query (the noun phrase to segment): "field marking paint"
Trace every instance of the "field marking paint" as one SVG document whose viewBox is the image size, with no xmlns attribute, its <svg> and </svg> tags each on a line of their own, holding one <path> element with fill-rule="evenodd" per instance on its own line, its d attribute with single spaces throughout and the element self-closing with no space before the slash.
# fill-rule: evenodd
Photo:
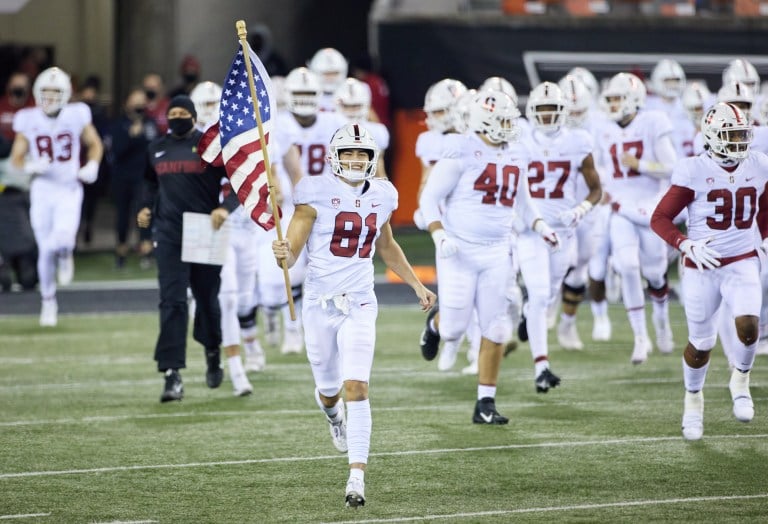
<svg viewBox="0 0 768 524">
<path fill-rule="evenodd" d="M 36 513 L 26 514 L 4 515 L 0 515 L 0 520 L 11 520 L 28 518 L 45 517 L 51 516 L 51 512 L 47 513 Z"/>
<path fill-rule="evenodd" d="M 441 514 L 396 518 L 359 520 L 347 520 L 328 522 L 323 524 L 339 524 L 353 522 L 360 524 L 388 523 L 409 522 L 428 520 L 498 516 L 529 513 L 539 513 L 612 508 L 637 507 L 670 504 L 681 504 L 699 502 L 717 502 L 739 500 L 761 499 L 768 498 L 768 493 L 752 495 L 733 495 L 696 497 L 665 499 L 656 499 L 633 501 L 622 501 L 618 502 L 545 507 L 519 508 L 519 509 Z"/>
<path fill-rule="evenodd" d="M 338 454 L 307 457 L 277 457 L 273 458 L 172 464 L 164 464 L 121 466 L 97 468 L 64 470 L 35 471 L 0 474 L 0 480 L 48 476 L 79 475 L 94 473 L 98 474 L 112 472 L 209 467 L 239 465 L 304 462 L 332 460 L 337 461 L 344 457 Z M 661 442 L 683 442 L 682 436 L 666 437 L 640 437 L 624 439 L 616 439 L 581 441 L 550 442 L 459 448 L 445 448 L 370 453 L 371 457 L 388 457 L 481 452 L 505 450 L 557 448 L 654 443 Z M 708 436 L 706 440 L 731 439 L 768 439 L 768 434 L 746 435 L 733 434 Z"/>
</svg>

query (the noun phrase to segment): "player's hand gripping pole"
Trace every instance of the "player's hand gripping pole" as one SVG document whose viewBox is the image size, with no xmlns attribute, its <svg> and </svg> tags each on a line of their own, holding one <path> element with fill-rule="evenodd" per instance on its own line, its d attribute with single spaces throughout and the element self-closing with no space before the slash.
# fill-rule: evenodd
<svg viewBox="0 0 768 524">
<path fill-rule="evenodd" d="M 247 39 L 247 34 L 246 25 L 244 20 L 237 20 L 236 27 L 245 62 L 250 92 L 259 135 L 260 143 L 264 158 L 264 164 L 268 180 L 268 184 L 270 199 L 275 225 L 278 240 L 283 241 L 283 236 L 279 213 L 274 212 L 278 209 L 278 204 L 276 200 L 276 188 L 274 179 L 272 175 L 267 146 L 263 130 L 260 112 L 258 106 L 258 98 L 256 92 Z M 282 260 L 281 264 L 283 272 L 291 320 L 296 320 L 295 306 L 293 301 L 292 288 L 288 271 L 287 260 Z"/>
</svg>

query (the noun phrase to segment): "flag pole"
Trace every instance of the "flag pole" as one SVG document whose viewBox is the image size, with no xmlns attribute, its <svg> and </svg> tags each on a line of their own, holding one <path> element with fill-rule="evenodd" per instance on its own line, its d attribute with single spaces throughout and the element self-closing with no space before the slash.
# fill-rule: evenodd
<svg viewBox="0 0 768 524">
<path fill-rule="evenodd" d="M 236 25 L 239 40 L 245 61 L 251 98 L 256 121 L 257 125 L 261 149 L 264 156 L 264 164 L 267 177 L 270 199 L 275 225 L 278 240 L 282 241 L 283 237 L 279 213 L 274 211 L 279 208 L 276 200 L 276 188 L 275 183 L 271 169 L 266 141 L 265 139 L 255 86 L 249 51 L 250 49 L 247 42 L 247 34 L 246 25 L 244 20 L 237 20 Z M 285 285 L 291 320 L 296 320 L 295 306 L 293 301 L 292 288 L 288 271 L 287 261 L 284 258 L 281 263 L 284 277 Z"/>
</svg>

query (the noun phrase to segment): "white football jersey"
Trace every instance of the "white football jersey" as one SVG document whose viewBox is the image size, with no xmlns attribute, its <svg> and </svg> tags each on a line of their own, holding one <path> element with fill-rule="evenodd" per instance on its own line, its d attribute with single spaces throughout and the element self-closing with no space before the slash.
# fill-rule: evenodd
<svg viewBox="0 0 768 524">
<path fill-rule="evenodd" d="M 574 207 L 580 202 L 577 192 L 577 180 L 583 178 L 580 172 L 582 162 L 593 150 L 593 139 L 586 131 L 575 129 L 563 128 L 555 135 L 551 137 L 535 130 L 526 142 L 530 155 L 530 160 L 527 173 L 530 193 L 545 222 L 554 228 L 564 228 L 559 219 L 561 213 Z"/>
<path fill-rule="evenodd" d="M 68 184 L 77 183 L 77 174 L 80 168 L 80 155 L 81 147 L 80 138 L 85 127 L 91 123 L 91 112 L 87 105 L 81 102 L 66 104 L 55 118 L 49 117 L 38 107 L 25 108 L 20 110 L 14 115 L 13 126 L 14 132 L 23 135 L 29 143 L 29 157 L 34 160 L 47 156 L 52 161 L 49 169 L 40 176 L 53 181 Z"/>
<path fill-rule="evenodd" d="M 768 182 L 768 156 L 758 152 L 750 152 L 748 158 L 742 161 L 733 172 L 728 172 L 705 154 L 682 160 L 676 164 L 671 180 L 673 185 L 689 188 L 695 192 L 694 200 L 688 204 L 688 237 L 694 240 L 713 238 L 708 246 L 717 251 L 725 258 L 745 254 L 755 249 L 755 235 L 753 227 L 758 209 L 758 200 Z"/>
<path fill-rule="evenodd" d="M 365 182 L 366 189 L 360 195 L 349 185 L 334 175 L 303 177 L 294 189 L 294 205 L 307 204 L 318 212 L 307 243 L 308 262 L 305 284 L 305 295 L 327 296 L 353 292 L 373 291 L 374 281 L 373 257 L 375 250 L 375 242 L 379 236 L 381 228 L 389 219 L 398 204 L 397 190 L 388 180 L 375 178 Z"/>
<path fill-rule="evenodd" d="M 693 138 L 695 134 L 695 127 L 691 121 L 684 107 L 680 98 L 675 98 L 670 101 L 659 96 L 648 95 L 643 111 L 658 111 L 664 113 L 669 119 L 672 125 L 673 131 L 671 136 L 678 158 L 693 156 Z"/>
<path fill-rule="evenodd" d="M 427 130 L 418 135 L 415 147 L 415 153 L 424 165 L 432 165 L 438 161 L 443 155 L 444 146 L 446 134 L 432 130 Z"/>
<path fill-rule="evenodd" d="M 280 113 L 275 126 L 279 131 L 279 142 L 287 144 L 295 144 L 299 147 L 301 158 L 301 166 L 305 175 L 314 176 L 331 173 L 330 165 L 327 160 L 328 146 L 335 132 L 346 124 L 346 119 L 339 114 L 328 112 L 319 112 L 314 123 L 308 127 L 302 127 L 290 113 Z"/>
<path fill-rule="evenodd" d="M 515 204 L 520 200 L 519 194 L 528 192 L 526 173 L 530 158 L 526 147 L 519 142 L 497 147 L 490 146 L 473 133 L 465 135 L 453 135 L 449 143 L 457 151 L 446 151 L 443 158 L 433 168 L 426 186 L 449 183 L 453 185 L 445 200 L 441 221 L 448 234 L 468 242 L 481 243 L 507 241 L 512 233 L 512 225 L 515 215 Z M 428 222 L 433 219 L 425 215 Z M 421 200 L 427 191 L 426 187 Z"/>
<path fill-rule="evenodd" d="M 624 154 L 628 153 L 640 161 L 656 163 L 659 161 L 654 151 L 658 141 L 664 136 L 672 134 L 672 126 L 665 114 L 656 111 L 644 110 L 637 113 L 633 120 L 625 127 L 619 126 L 616 122 L 609 120 L 602 121 L 595 137 L 595 152 L 599 159 L 598 164 L 608 171 L 601 176 L 604 190 L 610 194 L 611 198 L 619 203 L 650 199 L 660 197 L 660 192 L 668 186 L 668 179 L 664 182 L 647 174 L 641 173 L 622 164 L 621 159 Z"/>
</svg>

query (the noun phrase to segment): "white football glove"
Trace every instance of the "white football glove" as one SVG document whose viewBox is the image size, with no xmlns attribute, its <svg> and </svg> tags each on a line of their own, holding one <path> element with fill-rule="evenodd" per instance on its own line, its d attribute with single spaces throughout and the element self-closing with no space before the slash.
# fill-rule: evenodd
<svg viewBox="0 0 768 524">
<path fill-rule="evenodd" d="M 542 219 L 537 219 L 534 223 L 533 230 L 540 235 L 549 246 L 552 251 L 557 251 L 560 247 L 559 240 L 554 230 Z"/>
<path fill-rule="evenodd" d="M 679 247 L 680 251 L 690 260 L 694 263 L 699 271 L 703 271 L 704 268 L 709 269 L 715 269 L 721 265 L 719 258 L 721 258 L 720 253 L 706 246 L 713 239 L 709 238 L 708 239 L 696 240 L 687 239 L 682 242 Z"/>
<path fill-rule="evenodd" d="M 586 199 L 576 206 L 560 213 L 559 217 L 558 217 L 562 224 L 568 227 L 575 227 L 588 212 L 593 208 L 593 204 Z"/>
<path fill-rule="evenodd" d="M 51 162 L 50 158 L 47 156 L 43 156 L 36 159 L 27 161 L 24 165 L 24 172 L 28 175 L 32 176 L 36 175 L 40 175 L 44 173 L 49 169 Z"/>
<path fill-rule="evenodd" d="M 438 229 L 431 233 L 438 255 L 442 258 L 447 258 L 455 255 L 458 251 L 458 247 L 454 240 L 448 237 L 444 229 Z"/>
<path fill-rule="evenodd" d="M 97 179 L 98 175 L 99 163 L 94 160 L 89 160 L 84 166 L 79 169 L 77 176 L 79 180 L 86 184 L 90 184 L 94 183 Z"/>
</svg>

